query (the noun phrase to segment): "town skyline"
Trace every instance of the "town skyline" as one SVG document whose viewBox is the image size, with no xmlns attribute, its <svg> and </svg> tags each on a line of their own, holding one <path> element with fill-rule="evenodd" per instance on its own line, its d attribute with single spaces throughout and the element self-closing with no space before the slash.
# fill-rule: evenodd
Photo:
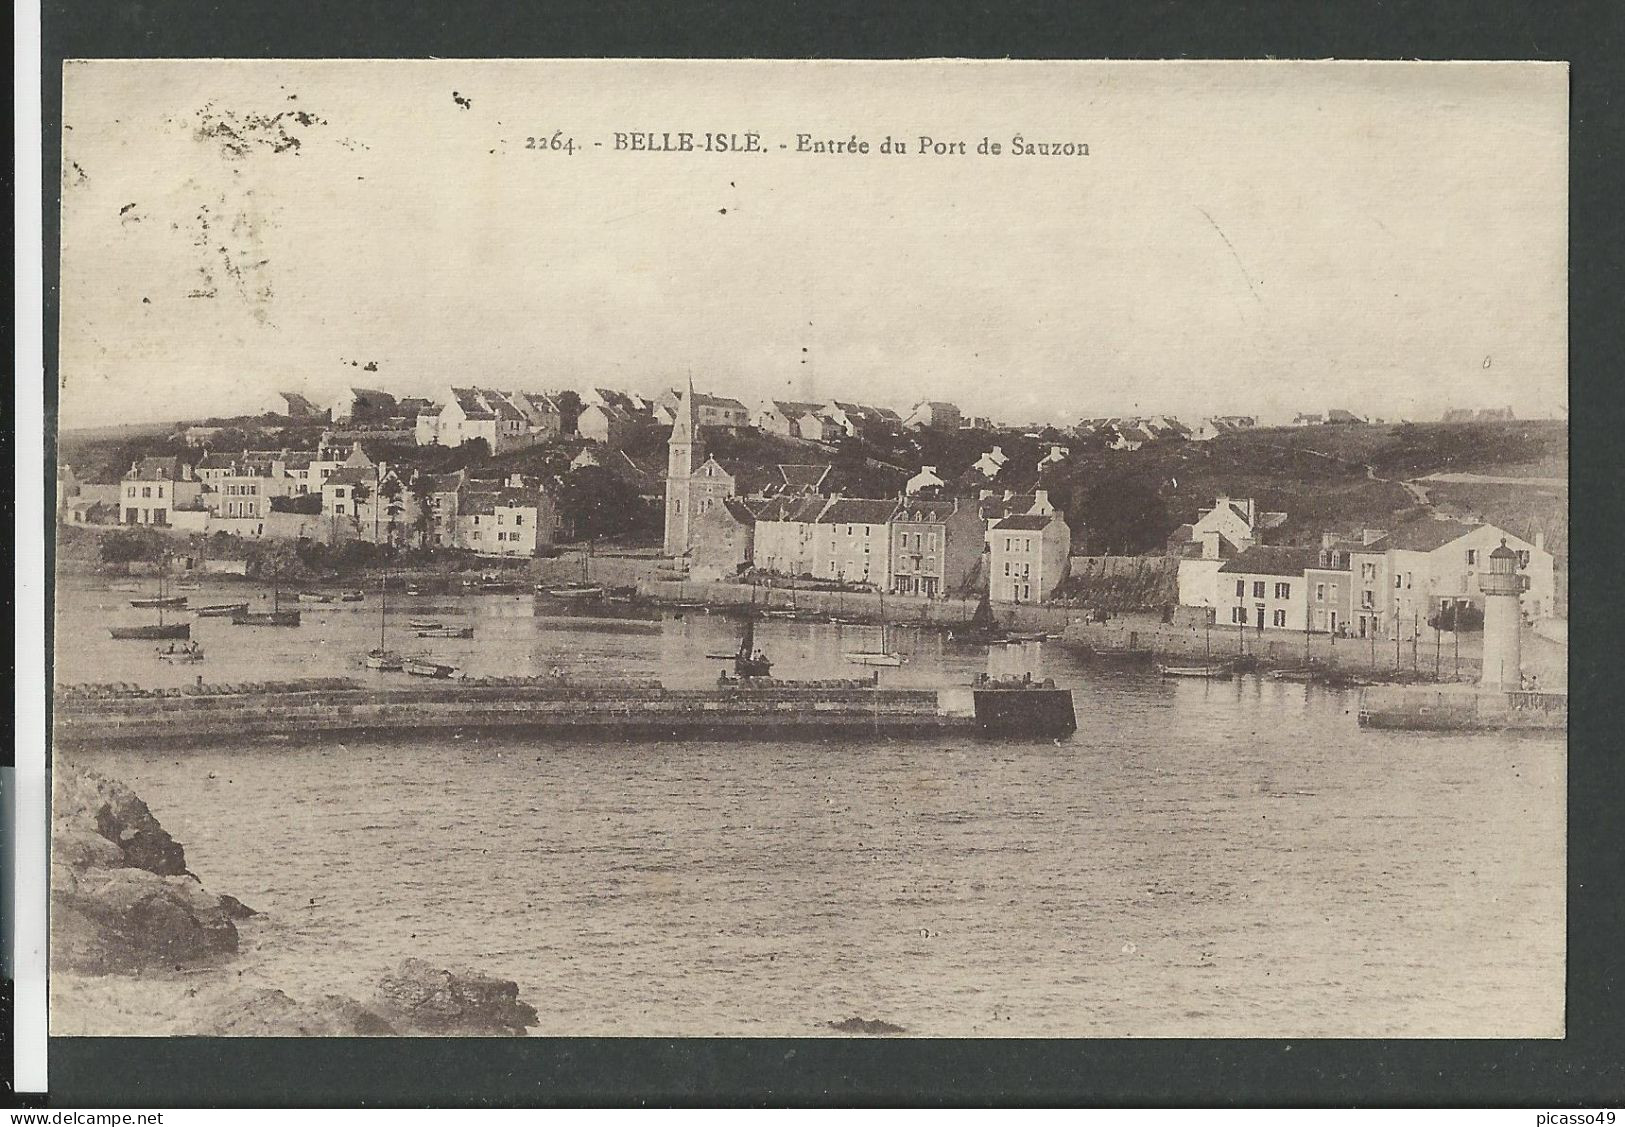
<svg viewBox="0 0 1625 1127">
<path fill-rule="evenodd" d="M 755 156 L 535 155 L 523 142 L 555 121 L 586 139 L 663 118 L 675 127 L 740 114 L 723 95 L 730 64 L 636 63 L 640 83 L 599 84 L 589 63 L 273 62 L 229 66 L 199 62 L 71 65 L 65 95 L 60 419 L 65 427 L 163 418 L 228 414 L 245 393 L 366 381 L 420 396 L 442 385 L 624 387 L 655 393 L 693 373 L 697 387 L 742 399 L 954 400 L 967 412 L 1016 422 L 1136 414 L 1284 416 L 1336 406 L 1385 417 L 1435 418 L 1454 405 L 1510 406 L 1520 415 L 1549 415 L 1566 404 L 1565 77 L 1561 68 L 1273 64 L 1250 68 L 1101 64 L 755 67 L 751 123 L 766 135 L 927 132 L 1003 137 L 1013 116 L 1032 134 L 1089 137 L 1087 160 Z M 1507 178 L 1503 153 L 1516 148 L 1527 171 Z"/>
</svg>

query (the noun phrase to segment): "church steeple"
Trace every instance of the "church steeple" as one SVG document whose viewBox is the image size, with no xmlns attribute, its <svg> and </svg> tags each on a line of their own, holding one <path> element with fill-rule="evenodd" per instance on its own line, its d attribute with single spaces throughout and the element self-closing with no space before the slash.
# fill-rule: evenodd
<svg viewBox="0 0 1625 1127">
<path fill-rule="evenodd" d="M 690 529 L 692 514 L 691 480 L 696 465 L 703 460 L 703 439 L 700 432 L 693 382 L 689 376 L 686 394 L 681 394 L 674 410 L 674 422 L 668 448 L 668 461 L 664 548 L 666 556 L 679 557 L 686 555 L 690 544 Z"/>
</svg>

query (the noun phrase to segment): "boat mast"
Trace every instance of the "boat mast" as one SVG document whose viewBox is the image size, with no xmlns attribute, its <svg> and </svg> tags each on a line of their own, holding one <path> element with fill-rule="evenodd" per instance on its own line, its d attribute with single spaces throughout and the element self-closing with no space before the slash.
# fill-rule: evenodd
<svg viewBox="0 0 1625 1127">
<path fill-rule="evenodd" d="M 383 652 L 385 645 L 385 626 L 387 611 L 387 593 L 388 579 L 387 560 L 384 565 L 381 583 L 380 616 L 380 635 L 379 650 Z"/>
</svg>

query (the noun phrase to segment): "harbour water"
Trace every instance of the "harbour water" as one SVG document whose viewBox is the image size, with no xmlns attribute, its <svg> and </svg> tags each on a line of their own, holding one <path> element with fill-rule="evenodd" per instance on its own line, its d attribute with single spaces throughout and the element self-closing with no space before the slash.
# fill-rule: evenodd
<svg viewBox="0 0 1625 1127">
<path fill-rule="evenodd" d="M 492 738 L 73 751 L 77 760 L 128 782 L 187 851 L 188 864 L 212 891 L 233 894 L 264 913 L 244 926 L 244 952 L 224 968 L 175 980 L 66 983 L 53 1017 L 60 1032 L 144 1033 L 179 1013 L 181 995 L 213 981 L 276 986 L 294 997 L 366 993 L 379 972 L 410 954 L 515 980 L 540 1013 L 539 1035 L 835 1035 L 827 1023 L 861 1016 L 926 1036 L 1561 1036 L 1564 1023 L 1565 744 L 1560 737 L 1367 732 L 1355 725 L 1356 695 L 1258 678 L 1187 682 L 1083 661 L 1053 642 L 989 650 L 952 648 L 938 633 L 895 629 L 888 640 L 911 659 L 881 682 L 925 685 L 1028 670 L 1074 689 L 1079 731 L 1066 741 L 572 743 Z M 392 647 L 436 655 L 477 675 L 568 671 L 706 684 L 737 641 L 738 623 L 701 612 L 663 619 L 658 635 L 557 629 L 526 595 L 391 599 Z M 171 684 L 339 675 L 399 680 L 359 665 L 379 634 L 377 595 L 360 604 L 305 604 L 301 629 L 233 627 L 226 619 L 197 619 L 192 633 L 208 655 L 200 666 L 161 663 L 149 643 L 111 641 L 106 625 L 136 618 L 127 592 L 71 580 L 59 588 L 55 680 Z M 768 620 L 756 632 L 783 677 L 853 676 L 842 650 L 875 648 L 878 629 Z M 473 640 L 411 638 L 407 617 L 476 627 Z M 243 586 L 191 591 L 193 604 L 241 600 Z"/>
</svg>

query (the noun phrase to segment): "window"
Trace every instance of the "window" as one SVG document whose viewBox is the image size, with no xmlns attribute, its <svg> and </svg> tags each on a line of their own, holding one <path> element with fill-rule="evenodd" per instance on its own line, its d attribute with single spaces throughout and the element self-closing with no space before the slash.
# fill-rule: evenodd
<svg viewBox="0 0 1625 1127">
<path fill-rule="evenodd" d="M 160 498 L 164 497 L 164 490 L 161 484 L 157 488 L 157 492 L 156 496 Z"/>
<path fill-rule="evenodd" d="M 1465 553 L 1467 566 L 1471 567 L 1477 564 L 1478 550 L 1473 548 L 1468 548 Z"/>
<path fill-rule="evenodd" d="M 1004 574 L 1008 577 L 1011 573 L 1011 565 L 1009 561 L 1006 561 L 1004 565 Z"/>
<path fill-rule="evenodd" d="M 1374 607 L 1374 591 L 1367 589 L 1362 591 L 1361 596 L 1361 607 L 1364 609 L 1370 609 Z"/>
<path fill-rule="evenodd" d="M 522 526 L 524 523 L 524 514 L 515 514 L 515 520 L 514 522 L 516 526 Z"/>
<path fill-rule="evenodd" d="M 1525 569 L 1529 566 L 1530 560 L 1530 553 L 1525 550 L 1517 550 L 1518 568 Z"/>
<path fill-rule="evenodd" d="M 1405 572 L 1405 589 L 1411 589 L 1413 574 L 1412 572 Z"/>
<path fill-rule="evenodd" d="M 505 523 L 505 514 L 500 514 L 500 512 L 497 516 L 497 522 L 500 526 Z"/>
<path fill-rule="evenodd" d="M 1395 589 L 1400 589 L 1403 584 L 1403 576 L 1396 572 L 1394 579 L 1394 585 Z"/>
<path fill-rule="evenodd" d="M 1315 598 L 1317 602 L 1322 602 L 1326 601 L 1326 585 L 1323 583 L 1318 583 L 1315 589 Z"/>
<path fill-rule="evenodd" d="M 1291 588 L 1289 583 L 1281 582 L 1277 582 L 1274 588 L 1274 597 L 1277 599 L 1289 599 Z"/>
<path fill-rule="evenodd" d="M 1246 612 L 1245 607 L 1233 607 L 1231 614 L 1231 622 L 1234 624 L 1244 624 L 1246 620 Z"/>
<path fill-rule="evenodd" d="M 1265 581 L 1254 581 L 1253 586 L 1253 598 L 1265 598 L 1266 585 Z"/>
<path fill-rule="evenodd" d="M 1373 562 L 1362 562 L 1361 567 L 1361 578 L 1364 580 L 1374 580 L 1376 576 L 1376 564 Z"/>
<path fill-rule="evenodd" d="M 151 498 L 151 487 L 142 487 L 142 498 Z"/>
<path fill-rule="evenodd" d="M 1285 627 L 1287 624 L 1287 612 L 1284 610 L 1277 610 L 1273 612 L 1272 623 L 1275 627 Z"/>
<path fill-rule="evenodd" d="M 1235 583 L 1235 593 L 1236 597 L 1241 598 L 1245 597 L 1246 591 L 1246 581 L 1238 579 Z"/>
</svg>

